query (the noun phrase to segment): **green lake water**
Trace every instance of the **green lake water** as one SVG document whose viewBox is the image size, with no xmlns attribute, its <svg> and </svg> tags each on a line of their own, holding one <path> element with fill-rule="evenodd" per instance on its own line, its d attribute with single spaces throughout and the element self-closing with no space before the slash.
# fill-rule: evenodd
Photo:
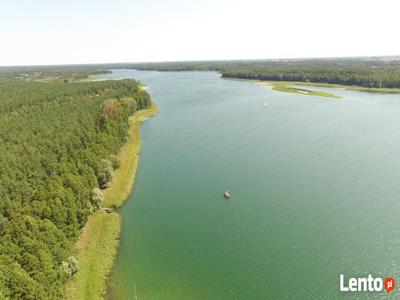
<svg viewBox="0 0 400 300">
<path fill-rule="evenodd" d="M 347 297 L 368 298 L 387 297 L 387 292 L 375 293 L 346 294 L 339 292 L 339 275 L 344 274 L 346 278 L 366 275 L 400 278 L 400 98 L 398 94 L 380 94 L 325 88 L 321 89 L 343 96 L 342 100 L 274 92 L 264 86 L 244 81 L 223 79 L 213 72 L 161 72 L 128 70 L 116 70 L 103 78 L 135 78 L 146 84 L 160 111 L 157 116 L 144 123 L 141 130 L 143 142 L 138 172 L 133 193 L 120 211 L 123 221 L 119 251 L 110 281 L 109 299 L 331 299 Z M 233 195 L 228 201 L 222 197 L 226 189 Z M 390 295 L 399 296 L 397 290 Z"/>
</svg>

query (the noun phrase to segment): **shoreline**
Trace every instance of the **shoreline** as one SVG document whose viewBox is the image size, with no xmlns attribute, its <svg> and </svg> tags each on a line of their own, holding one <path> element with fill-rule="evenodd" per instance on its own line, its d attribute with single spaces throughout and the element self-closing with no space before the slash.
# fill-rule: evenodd
<svg viewBox="0 0 400 300">
<path fill-rule="evenodd" d="M 357 91 L 369 93 L 396 94 L 400 94 L 400 88 L 371 88 L 353 85 L 332 84 L 328 83 L 315 83 L 311 82 L 291 81 L 275 81 L 252 79 L 248 79 L 229 77 L 230 78 L 221 76 L 221 78 L 229 80 L 234 80 L 245 81 L 266 86 L 270 88 L 272 91 L 304 95 L 317 96 L 340 99 L 343 97 L 328 92 L 320 91 L 309 89 L 296 87 L 296 86 L 313 87 L 318 87 L 335 88 L 340 89 Z"/>
<path fill-rule="evenodd" d="M 128 132 L 128 138 L 126 143 L 122 147 L 118 156 L 120 163 L 120 167 L 114 171 L 112 183 L 103 191 L 104 196 L 104 200 L 101 207 L 109 207 L 118 208 L 125 202 L 132 191 L 132 188 L 135 180 L 141 146 L 140 130 L 140 126 L 143 122 L 152 117 L 158 112 L 158 108 L 154 102 L 152 102 L 152 106 L 145 110 L 137 111 L 129 120 L 130 126 Z"/>
<path fill-rule="evenodd" d="M 310 89 L 295 87 L 298 86 L 309 86 L 307 85 L 302 85 L 296 82 L 276 81 L 255 81 L 256 84 L 266 85 L 271 88 L 272 91 L 279 92 L 295 94 L 309 96 L 316 96 L 329 98 L 338 99 L 342 98 L 343 97 L 328 92 Z"/>
<path fill-rule="evenodd" d="M 307 86 L 323 87 L 332 88 L 337 88 L 341 89 L 354 90 L 367 92 L 374 93 L 384 93 L 393 94 L 400 93 L 400 88 L 373 88 L 354 85 L 333 84 L 327 83 L 323 83 L 303 82 L 289 82 L 292 84 Z"/>
<path fill-rule="evenodd" d="M 351 90 L 374 93 L 395 94 L 400 93 L 400 88 L 378 88 L 372 87 L 372 88 L 354 85 L 335 84 L 331 83 L 317 83 L 313 82 L 293 81 L 274 81 L 268 80 L 250 79 L 235 77 L 222 77 L 223 73 L 216 72 L 219 73 L 221 78 L 229 80 L 235 80 L 246 81 L 256 83 L 269 85 L 271 88 L 273 84 L 277 85 L 282 84 L 286 85 L 309 86 L 332 88 Z"/>
<path fill-rule="evenodd" d="M 117 253 L 122 220 L 118 212 L 106 213 L 103 208 L 91 215 L 82 229 L 78 240 L 76 244 L 78 264 L 78 272 L 64 285 L 65 293 L 65 298 L 72 300 L 103 299 L 107 292 L 108 284 L 108 280 L 113 267 Z M 122 147 L 118 156 L 120 163 L 120 167 L 114 171 L 113 178 L 108 188 L 104 190 L 104 200 L 101 208 L 111 207 L 118 208 L 125 202 L 132 191 L 138 166 L 139 152 L 141 147 L 140 126 L 143 122 L 153 116 L 158 112 L 158 108 L 153 101 L 152 106 L 148 109 L 137 111 L 129 120 L 128 138 L 126 143 Z"/>
</svg>

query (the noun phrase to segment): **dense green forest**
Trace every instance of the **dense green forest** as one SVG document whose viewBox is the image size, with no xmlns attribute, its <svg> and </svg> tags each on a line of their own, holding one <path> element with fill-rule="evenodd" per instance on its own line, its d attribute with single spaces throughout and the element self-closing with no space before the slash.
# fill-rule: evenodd
<svg viewBox="0 0 400 300">
<path fill-rule="evenodd" d="M 69 79 L 84 78 L 89 74 L 101 71 L 98 67 L 86 71 L 44 70 L 2 70 L 0 77 L 0 299 L 63 299 L 63 283 L 76 271 L 77 263 L 74 254 L 74 244 L 89 215 L 100 207 L 102 199 L 102 188 L 106 187 L 119 163 L 115 157 L 125 140 L 128 127 L 128 118 L 136 111 L 150 106 L 150 97 L 140 86 L 138 82 L 132 80 L 85 82 L 68 82 Z M 36 77 L 53 76 L 55 80 L 47 82 L 32 80 L 32 72 L 43 72 Z M 29 79 L 16 79 L 21 73 L 28 74 Z"/>
<path fill-rule="evenodd" d="M 363 58 L 311 59 L 266 60 L 222 61 L 184 62 L 152 63 L 146 63 L 130 65 L 124 67 L 133 67 L 143 70 L 174 71 L 185 71 L 206 70 L 217 71 L 221 73 L 223 77 L 232 78 L 250 79 L 276 81 L 294 81 L 337 84 L 350 85 L 355 85 L 364 87 L 387 88 L 400 88 L 400 57 L 369 57 Z"/>
</svg>

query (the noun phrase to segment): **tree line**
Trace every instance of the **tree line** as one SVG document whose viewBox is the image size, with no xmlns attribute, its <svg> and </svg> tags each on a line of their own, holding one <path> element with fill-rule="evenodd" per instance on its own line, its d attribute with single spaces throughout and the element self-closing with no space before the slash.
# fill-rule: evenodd
<svg viewBox="0 0 400 300">
<path fill-rule="evenodd" d="M 222 77 L 233 78 L 278 81 L 293 81 L 353 85 L 375 88 L 400 88 L 400 57 L 392 57 L 336 58 L 314 59 L 238 60 L 216 61 L 196 61 L 153 63 L 122 63 L 69 66 L 6 67 L 0 68 L 0 76 L 5 74 L 22 78 L 44 78 L 51 76 L 66 81 L 86 78 L 89 74 L 94 74 L 110 72 L 110 69 L 132 69 L 166 71 L 215 71 L 221 73 Z"/>
<path fill-rule="evenodd" d="M 111 179 L 113 170 L 120 165 L 115 156 L 125 141 L 128 127 L 128 118 L 136 111 L 149 107 L 151 103 L 149 95 L 141 88 L 139 83 L 133 80 L 105 81 L 81 83 L 75 82 L 65 83 L 61 81 L 42 82 L 26 80 L 18 80 L 9 74 L 0 78 L 0 299 L 63 299 L 63 284 L 77 269 L 77 264 L 74 254 L 74 244 L 89 215 L 100 207 L 102 199 L 102 191 Z"/>
<path fill-rule="evenodd" d="M 157 63 L 144 63 L 129 65 L 129 64 L 124 67 L 135 68 L 142 70 L 175 71 L 216 71 L 221 73 L 223 77 L 232 78 L 277 81 L 293 81 L 336 84 L 351 85 L 355 85 L 364 87 L 385 88 L 400 88 L 400 57 L 368 57 L 366 58 L 352 58 L 318 59 L 256 60 L 228 61 L 177 62 Z"/>
</svg>

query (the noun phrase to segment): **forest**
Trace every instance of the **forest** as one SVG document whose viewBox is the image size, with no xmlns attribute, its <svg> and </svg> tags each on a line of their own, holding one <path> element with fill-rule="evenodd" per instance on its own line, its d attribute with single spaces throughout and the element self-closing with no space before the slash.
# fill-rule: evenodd
<svg viewBox="0 0 400 300">
<path fill-rule="evenodd" d="M 74 245 L 89 215 L 101 207 L 102 189 L 106 188 L 112 177 L 113 172 L 119 165 L 116 155 L 126 140 L 128 125 L 128 118 L 138 110 L 149 107 L 151 103 L 148 93 L 142 89 L 140 83 L 132 80 L 80 82 L 72 81 L 102 70 L 96 67 L 85 70 L 28 70 L 2 69 L 0 73 L 0 299 L 63 299 L 63 284 L 77 271 L 77 262 L 74 256 Z M 50 76 L 55 79 L 45 82 L 36 79 Z M 22 80 L 20 74 L 26 74 Z"/>
<path fill-rule="evenodd" d="M 143 70 L 174 71 L 216 71 L 222 74 L 222 77 L 231 78 L 277 81 L 292 81 L 335 84 L 352 85 L 374 88 L 400 88 L 400 57 L 367 57 L 363 58 L 340 58 L 318 59 L 295 59 L 263 60 L 221 61 L 183 62 L 149 63 L 127 65 L 124 67 L 132 67 Z"/>
</svg>

